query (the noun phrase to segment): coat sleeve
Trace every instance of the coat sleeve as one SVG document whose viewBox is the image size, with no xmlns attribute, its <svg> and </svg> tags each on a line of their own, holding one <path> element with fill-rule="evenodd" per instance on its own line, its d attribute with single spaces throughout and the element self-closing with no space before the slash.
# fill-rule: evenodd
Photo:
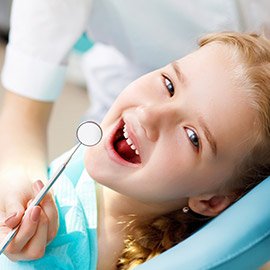
<svg viewBox="0 0 270 270">
<path fill-rule="evenodd" d="M 91 6 L 91 0 L 14 0 L 11 15 L 11 25 L 8 45 L 6 50 L 5 61 L 2 72 L 2 82 L 5 88 L 21 95 L 38 100 L 49 101 L 55 100 L 61 91 L 64 79 L 67 59 L 68 54 L 75 43 L 86 29 Z"/>
</svg>

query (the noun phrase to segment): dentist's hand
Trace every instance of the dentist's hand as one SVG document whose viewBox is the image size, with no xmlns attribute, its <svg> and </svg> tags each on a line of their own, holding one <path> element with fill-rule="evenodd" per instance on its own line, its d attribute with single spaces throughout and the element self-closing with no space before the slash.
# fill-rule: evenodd
<svg viewBox="0 0 270 270">
<path fill-rule="evenodd" d="M 10 230 L 15 227 L 21 222 L 21 224 L 15 236 L 6 249 L 4 253 L 11 261 L 23 260 L 34 260 L 43 257 L 47 243 L 55 237 L 58 229 L 58 215 L 52 194 L 48 193 L 43 199 L 39 206 L 33 207 L 23 218 L 22 223 L 21 220 L 27 205 L 29 205 L 33 199 L 43 187 L 43 183 L 39 180 L 33 184 L 33 192 L 31 198 L 19 190 L 9 194 L 6 198 L 9 198 L 5 201 L 4 208 L 2 203 L 1 205 L 0 214 L 0 242 L 2 242 Z"/>
</svg>

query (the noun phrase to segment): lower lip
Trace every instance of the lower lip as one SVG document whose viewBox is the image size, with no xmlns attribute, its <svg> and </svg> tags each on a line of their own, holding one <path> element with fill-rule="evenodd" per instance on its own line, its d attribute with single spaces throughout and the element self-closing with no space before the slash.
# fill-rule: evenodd
<svg viewBox="0 0 270 270">
<path fill-rule="evenodd" d="M 108 155 L 110 158 L 110 159 L 119 164 L 123 166 L 126 166 L 136 168 L 140 166 L 140 164 L 137 164 L 129 162 L 122 158 L 116 151 L 113 146 L 114 138 L 115 134 L 120 127 L 123 126 L 123 121 L 122 118 L 112 131 L 108 139 L 106 144 L 106 148 Z"/>
</svg>

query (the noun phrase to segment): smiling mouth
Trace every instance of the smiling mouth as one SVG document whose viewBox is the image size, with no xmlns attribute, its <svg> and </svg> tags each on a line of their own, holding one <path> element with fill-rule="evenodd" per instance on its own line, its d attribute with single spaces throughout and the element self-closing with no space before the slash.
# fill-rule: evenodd
<svg viewBox="0 0 270 270">
<path fill-rule="evenodd" d="M 141 160 L 138 149 L 136 147 L 133 142 L 129 137 L 126 126 L 125 121 L 121 120 L 119 127 L 116 131 L 113 137 L 112 144 L 114 149 L 119 156 L 126 161 L 135 164 L 140 164 Z"/>
</svg>

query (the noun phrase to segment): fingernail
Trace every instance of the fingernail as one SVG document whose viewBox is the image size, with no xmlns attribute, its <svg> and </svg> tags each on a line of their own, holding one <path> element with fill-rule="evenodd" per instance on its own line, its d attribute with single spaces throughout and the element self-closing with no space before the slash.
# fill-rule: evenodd
<svg viewBox="0 0 270 270">
<path fill-rule="evenodd" d="M 39 219 L 41 211 L 41 208 L 39 207 L 33 207 L 31 214 L 31 217 L 32 221 L 37 222 Z"/>
<path fill-rule="evenodd" d="M 38 181 L 34 182 L 33 186 L 35 190 L 35 191 L 39 192 L 43 187 L 44 185 L 41 180 L 36 180 Z"/>
<path fill-rule="evenodd" d="M 5 219 L 4 223 L 7 223 L 13 218 L 17 215 L 17 212 L 11 214 Z"/>
<path fill-rule="evenodd" d="M 30 199 L 27 204 L 27 207 L 29 207 L 29 206 L 33 200 L 31 199 Z"/>
</svg>

